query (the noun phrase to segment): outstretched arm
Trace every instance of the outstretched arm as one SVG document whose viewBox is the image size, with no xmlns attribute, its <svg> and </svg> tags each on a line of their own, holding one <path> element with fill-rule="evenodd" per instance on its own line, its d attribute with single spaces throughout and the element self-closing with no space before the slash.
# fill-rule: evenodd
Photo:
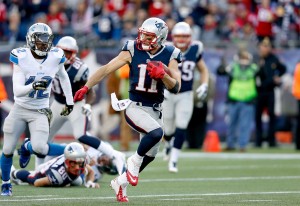
<svg viewBox="0 0 300 206">
<path fill-rule="evenodd" d="M 107 64 L 103 66 L 100 67 L 89 79 L 85 85 L 86 86 L 89 88 L 93 87 L 94 86 L 100 82 L 104 77 L 120 68 L 126 64 L 129 64 L 131 61 L 131 56 L 129 52 L 127 51 L 121 51 L 118 56 L 113 59 Z"/>
</svg>

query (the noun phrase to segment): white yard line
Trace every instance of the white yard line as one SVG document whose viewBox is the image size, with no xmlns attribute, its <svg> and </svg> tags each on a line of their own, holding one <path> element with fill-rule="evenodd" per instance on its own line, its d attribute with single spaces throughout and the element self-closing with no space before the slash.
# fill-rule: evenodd
<svg viewBox="0 0 300 206">
<path fill-rule="evenodd" d="M 291 154 L 285 153 L 268 154 L 262 153 L 221 153 L 223 152 L 217 153 L 210 153 L 202 152 L 200 149 L 199 152 L 188 152 L 182 151 L 184 152 L 180 153 L 180 158 L 194 158 L 215 159 L 264 159 L 269 159 L 280 160 L 285 159 L 299 159 L 300 161 L 300 154 L 299 154 L 295 152 L 294 155 L 292 152 Z M 128 158 L 130 156 L 135 153 L 131 151 L 129 152 L 125 152 L 125 153 Z M 162 158 L 164 153 L 160 152 L 159 152 L 156 157 L 158 158 Z"/>
<path fill-rule="evenodd" d="M 295 179 L 300 179 L 300 176 L 261 176 L 257 177 L 230 177 L 212 178 L 177 178 L 159 179 L 142 179 L 138 181 L 140 182 L 193 182 L 220 181 L 237 181 L 256 180 L 272 180 Z"/>
<path fill-rule="evenodd" d="M 145 198 L 166 197 L 188 197 L 195 196 L 193 197 L 202 196 L 227 196 L 248 195 L 270 195 L 291 194 L 300 194 L 300 191 L 272 191 L 268 192 L 239 192 L 233 193 L 235 192 L 229 193 L 202 193 L 190 194 L 170 194 L 150 195 L 139 195 L 131 196 L 128 198 Z M 63 200 L 100 200 L 111 199 L 115 199 L 115 197 L 60 197 L 46 198 L 26 199 L 11 199 L 18 196 L 14 196 L 9 199 L 0 199 L 0 202 L 25 202 L 46 201 L 53 201 L 58 200 L 56 201 Z"/>
</svg>

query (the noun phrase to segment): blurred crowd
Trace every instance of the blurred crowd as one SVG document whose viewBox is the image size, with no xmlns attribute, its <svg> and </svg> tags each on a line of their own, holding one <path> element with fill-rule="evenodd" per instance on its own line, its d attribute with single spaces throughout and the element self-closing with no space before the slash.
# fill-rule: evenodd
<svg viewBox="0 0 300 206">
<path fill-rule="evenodd" d="M 193 39 L 201 40 L 208 45 L 223 42 L 255 41 L 267 36 L 273 41 L 275 46 L 297 47 L 299 38 L 300 24 L 300 0 L 0 0 L 0 40 L 12 42 L 19 41 L 25 41 L 25 36 L 29 25 L 35 22 L 42 22 L 48 24 L 56 35 L 56 40 L 65 35 L 70 35 L 78 38 L 82 37 L 85 41 L 114 40 L 117 42 L 123 39 L 136 38 L 137 34 L 137 29 L 146 18 L 156 16 L 166 21 L 171 31 L 174 24 L 180 21 L 185 21 L 189 23 L 193 29 Z"/>
</svg>

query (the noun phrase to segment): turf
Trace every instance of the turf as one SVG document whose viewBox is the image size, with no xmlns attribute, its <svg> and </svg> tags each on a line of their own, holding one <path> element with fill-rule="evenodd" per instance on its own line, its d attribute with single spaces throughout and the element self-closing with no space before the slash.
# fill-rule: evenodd
<svg viewBox="0 0 300 206">
<path fill-rule="evenodd" d="M 241 206 L 245 205 L 254 206 L 262 205 L 267 206 L 292 206 L 300 205 L 300 154 L 289 148 L 283 148 L 279 149 L 264 149 L 260 150 L 252 149 L 243 154 L 237 152 L 229 153 L 210 154 L 197 151 L 185 151 L 179 165 L 179 173 L 173 175 L 167 171 L 167 162 L 162 161 L 161 155 L 140 175 L 140 180 L 137 187 L 128 186 L 129 203 L 118 203 L 115 199 L 114 193 L 109 186 L 110 181 L 114 176 L 105 175 L 100 182 L 102 188 L 98 189 L 89 189 L 82 187 L 50 188 L 37 188 L 26 185 L 19 185 L 13 186 L 13 197 L 0 197 L 0 205 L 3 206 L 32 206 L 39 205 L 46 206 L 53 205 L 76 206 L 117 205 L 121 204 L 130 205 L 155 205 L 170 206 L 183 205 L 190 206 L 194 205 L 213 206 Z M 15 166 L 18 160 L 15 159 Z"/>
</svg>

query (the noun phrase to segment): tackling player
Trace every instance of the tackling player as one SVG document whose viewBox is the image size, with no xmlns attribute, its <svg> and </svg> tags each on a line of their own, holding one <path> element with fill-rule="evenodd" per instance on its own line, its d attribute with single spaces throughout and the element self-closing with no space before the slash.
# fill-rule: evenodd
<svg viewBox="0 0 300 206">
<path fill-rule="evenodd" d="M 57 73 L 59 75 L 59 79 L 63 87 L 66 103 L 62 109 L 61 115 L 70 115 L 74 104 L 70 82 L 67 74 L 64 68 L 64 63 L 66 59 L 63 51 L 59 48 L 52 47 L 53 35 L 52 31 L 48 25 L 41 23 L 36 23 L 29 28 L 26 37 L 27 47 L 13 49 L 10 54 L 10 60 L 13 64 L 13 90 L 15 103 L 9 114 L 5 120 L 3 128 L 4 133 L 3 152 L 1 158 L 2 182 L 2 196 L 12 196 L 12 187 L 10 181 L 10 172 L 13 160 L 13 153 L 20 135 L 24 132 L 27 123 L 31 134 L 31 140 L 32 142 L 31 149 L 37 156 L 54 155 L 61 153 L 61 147 L 58 148 L 56 145 L 47 144 L 49 132 L 49 125 L 51 118 L 51 111 L 49 108 L 49 99 L 52 81 Z M 20 163 L 25 163 L 20 156 Z"/>
<path fill-rule="evenodd" d="M 199 41 L 192 41 L 191 39 L 192 31 L 188 23 L 182 22 L 178 22 L 172 30 L 172 39 L 175 46 L 180 49 L 183 55 L 183 60 L 179 67 L 181 74 L 181 81 L 182 83 L 181 88 L 178 94 L 173 94 L 166 90 L 165 93 L 165 100 L 163 103 L 165 131 L 164 138 L 166 142 L 165 155 L 166 156 L 170 155 L 168 167 L 170 172 L 178 172 L 177 165 L 180 151 L 186 138 L 186 132 L 188 124 L 192 116 L 194 99 L 193 98 L 193 89 L 194 69 L 197 68 L 201 74 L 201 84 L 197 90 L 197 96 L 200 100 L 204 101 L 207 95 L 209 72 L 203 59 L 202 60 L 203 44 Z M 174 142 L 171 140 L 174 136 Z M 173 142 L 173 145 L 169 143 Z"/>
<path fill-rule="evenodd" d="M 83 147 L 80 143 L 74 142 L 67 145 L 64 150 L 64 154 L 57 157 L 45 163 L 40 165 L 35 171 L 31 172 L 24 170 L 16 170 L 12 172 L 12 179 L 16 180 L 20 180 L 34 186 L 39 187 L 51 186 L 56 187 L 62 187 L 70 185 L 82 185 L 82 180 L 81 176 L 86 175 L 85 186 L 89 188 L 99 188 L 99 184 L 94 182 L 94 173 L 91 167 L 87 163 L 87 154 Z"/>
<path fill-rule="evenodd" d="M 164 45 L 168 32 L 168 28 L 165 22 L 158 18 L 149 18 L 143 22 L 142 26 L 138 29 L 138 37 L 135 41 L 131 40 L 127 41 L 119 54 L 107 64 L 99 68 L 91 77 L 82 89 L 78 90 L 74 97 L 74 101 L 81 101 L 89 90 L 109 74 L 115 71 L 128 63 L 130 69 L 129 80 L 130 82 L 129 95 L 131 102 L 125 110 L 125 117 L 128 124 L 140 134 L 140 143 L 136 152 L 127 159 L 127 171 L 118 177 L 111 181 L 111 186 L 116 193 L 117 201 L 124 202 L 128 202 L 126 190 L 129 183 L 133 186 L 137 186 L 139 173 L 153 160 L 158 152 L 163 133 L 162 109 L 161 104 L 164 99 L 164 87 L 173 93 L 178 93 L 181 84 L 180 75 L 178 68 L 178 63 L 181 62 L 181 51 L 173 46 Z M 169 69 L 169 73 L 165 72 Z"/>
</svg>

